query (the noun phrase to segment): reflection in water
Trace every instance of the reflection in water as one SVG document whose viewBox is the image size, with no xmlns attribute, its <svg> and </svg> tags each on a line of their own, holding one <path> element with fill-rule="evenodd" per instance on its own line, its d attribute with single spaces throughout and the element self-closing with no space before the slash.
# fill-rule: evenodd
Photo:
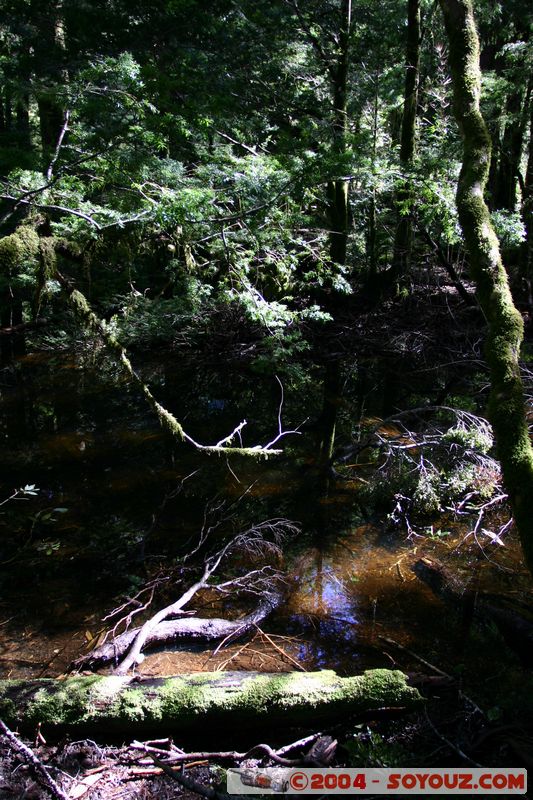
<svg viewBox="0 0 533 800">
<path fill-rule="evenodd" d="M 307 668 L 328 667 L 350 674 L 370 666 L 391 666 L 391 656 L 383 653 L 380 634 L 428 653 L 440 637 L 449 642 L 450 631 L 437 600 L 409 569 L 420 556 L 433 554 L 468 572 L 476 545 L 472 537 L 460 553 L 454 549 L 466 533 L 460 525 L 446 524 L 451 532 L 447 540 L 410 542 L 398 533 L 385 534 L 382 527 L 362 523 L 357 504 L 358 482 L 322 481 L 316 470 L 316 437 L 297 437 L 291 457 L 266 463 L 244 462 L 205 461 L 193 451 L 168 447 L 158 425 L 139 396 L 114 375 L 100 375 L 98 365 L 83 365 L 71 355 L 58 360 L 48 354 L 31 354 L 0 373 L 3 499 L 16 487 L 34 483 L 41 489 L 37 498 L 4 506 L 0 518 L 0 578 L 4 583 L 5 605 L 0 607 L 0 668 L 13 677 L 60 673 L 82 650 L 83 643 L 101 635 L 101 619 L 128 591 L 133 596 L 155 567 L 183 554 L 186 543 L 196 541 L 207 505 L 223 491 L 233 499 L 246 493 L 254 521 L 281 516 L 302 522 L 303 537 L 286 548 L 286 568 L 295 585 L 284 610 L 268 622 L 267 630 L 299 637 L 292 653 Z M 199 440 L 216 441 L 221 431 L 230 430 L 254 407 L 251 440 L 267 442 L 279 400 L 277 390 L 272 396 L 242 375 L 231 388 L 227 380 L 227 365 L 221 363 L 215 373 L 186 372 L 171 357 L 164 365 L 164 385 L 157 386 L 164 401 L 186 422 Z M 336 423 L 338 375 L 332 370 L 332 389 L 328 392 L 329 428 L 321 430 L 324 442 L 331 442 Z M 519 552 L 509 543 L 502 551 L 516 577 Z M 306 412 L 320 417 L 323 397 L 306 397 Z M 291 408 L 289 396 L 283 412 L 299 421 L 302 408 Z M 491 572 L 483 587 L 502 591 Z M 159 380 L 161 356 L 149 379 Z M 172 660 L 172 671 L 180 671 L 179 661 Z M 183 670 L 191 665 L 183 655 Z M 185 481 L 185 491 L 175 491 Z"/>
<path fill-rule="evenodd" d="M 335 561 L 331 553 L 327 554 L 323 549 L 316 548 L 303 558 L 297 582 L 298 586 L 291 599 L 290 608 L 295 610 L 291 617 L 291 627 L 311 631 L 312 639 L 301 644 L 299 656 L 304 663 L 312 660 L 317 667 L 331 666 L 330 649 L 328 642 L 334 642 L 337 648 L 345 650 L 349 644 L 351 649 L 355 648 L 357 639 L 356 626 L 360 623 L 357 597 L 351 597 L 345 588 L 344 579 L 338 573 L 339 566 Z"/>
</svg>

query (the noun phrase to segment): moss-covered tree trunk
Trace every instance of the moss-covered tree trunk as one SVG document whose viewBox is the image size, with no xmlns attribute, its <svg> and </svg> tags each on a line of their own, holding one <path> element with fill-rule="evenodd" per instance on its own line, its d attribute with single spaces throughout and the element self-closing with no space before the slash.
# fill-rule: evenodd
<svg viewBox="0 0 533 800">
<path fill-rule="evenodd" d="M 455 115 L 462 134 L 464 146 L 463 163 L 458 183 L 456 199 L 460 222 L 470 257 L 471 274 L 476 286 L 478 298 L 488 323 L 486 355 L 491 377 L 491 391 L 489 415 L 493 428 L 504 479 L 527 565 L 533 574 L 533 515 L 530 508 L 533 495 L 533 454 L 526 421 L 523 388 L 519 365 L 519 357 L 523 334 L 523 320 L 513 302 L 506 271 L 502 262 L 499 246 L 484 197 L 491 159 L 491 140 L 480 107 L 481 76 L 479 62 L 479 44 L 471 0 L 439 0 L 449 41 L 449 58 L 453 82 Z"/>
<path fill-rule="evenodd" d="M 420 0 L 408 0 L 408 19 L 406 49 L 406 67 L 400 150 L 400 164 L 404 173 L 403 182 L 398 191 L 396 199 L 398 218 L 395 236 L 392 267 L 396 278 L 400 277 L 408 271 L 412 245 L 412 230 L 413 224 L 411 208 L 413 191 L 409 175 L 412 165 L 415 151 L 416 131 L 416 116 L 418 101 L 419 69 L 421 28 Z"/>
<path fill-rule="evenodd" d="M 398 671 L 375 669 L 358 676 L 341 678 L 334 671 L 277 673 L 226 672 L 185 674 L 166 678 L 149 679 L 113 676 L 77 676 L 66 680 L 0 681 L 0 716 L 9 726 L 32 730 L 40 722 L 48 730 L 55 728 L 84 732 L 99 729 L 136 735 L 154 730 L 179 730 L 180 734 L 194 729 L 207 732 L 210 726 L 246 726 L 274 727 L 284 724 L 310 724 L 315 729 L 326 720 L 344 720 L 347 715 L 373 713 L 385 708 L 410 709 L 419 706 L 423 699 L 415 688 L 408 686 L 406 676 Z"/>
</svg>

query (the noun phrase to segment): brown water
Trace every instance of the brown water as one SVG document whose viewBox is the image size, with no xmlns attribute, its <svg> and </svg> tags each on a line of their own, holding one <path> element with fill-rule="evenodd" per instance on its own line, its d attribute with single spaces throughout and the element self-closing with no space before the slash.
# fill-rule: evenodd
<svg viewBox="0 0 533 800">
<path fill-rule="evenodd" d="M 220 495 L 235 500 L 249 487 L 247 512 L 258 520 L 279 515 L 302 522 L 303 534 L 286 547 L 285 565 L 291 586 L 286 603 L 250 641 L 234 643 L 213 656 L 212 649 L 181 648 L 149 654 L 139 670 L 152 675 L 225 668 L 268 670 L 334 668 L 347 675 L 370 666 L 417 665 L 417 659 L 396 647 L 394 642 L 449 671 L 461 663 L 487 658 L 494 640 L 465 639 L 458 621 L 414 574 L 411 567 L 422 556 L 436 557 L 457 574 L 460 585 L 521 596 L 530 593 L 530 579 L 523 568 L 513 532 L 507 534 L 503 548 L 467 535 L 472 524 L 441 520 L 421 536 L 408 537 L 402 531 L 387 531 L 385 521 L 365 522 L 357 509 L 357 481 L 344 481 L 320 493 L 307 467 L 312 435 L 301 437 L 290 457 L 265 464 L 208 462 L 188 450 L 171 448 L 137 394 L 111 370 L 102 376 L 97 365 L 66 353 L 61 357 L 36 352 L 0 373 L 1 434 L 3 438 L 2 499 L 18 487 L 35 483 L 40 493 L 2 506 L 2 600 L 0 606 L 0 671 L 3 677 L 55 676 L 64 672 L 71 661 L 96 643 L 106 628 L 101 619 L 125 593 L 131 595 L 155 568 L 179 557 L 184 542 L 198 533 L 206 506 Z M 213 441 L 250 412 L 249 376 L 239 377 L 236 391 L 230 396 L 223 368 L 207 376 L 203 387 L 171 362 L 143 363 L 143 370 L 160 396 L 202 441 Z M 256 418 L 251 424 L 252 435 L 265 442 L 276 421 L 276 397 L 268 387 L 262 392 L 256 388 Z M 286 412 L 297 420 L 299 408 L 288 405 Z M 175 490 L 188 475 L 182 493 Z M 207 612 L 224 614 L 224 607 Z"/>
</svg>

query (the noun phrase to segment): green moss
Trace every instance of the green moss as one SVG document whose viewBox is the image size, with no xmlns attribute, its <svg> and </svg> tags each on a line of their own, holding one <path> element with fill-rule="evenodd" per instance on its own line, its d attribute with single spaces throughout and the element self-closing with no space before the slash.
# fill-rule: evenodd
<svg viewBox="0 0 533 800">
<path fill-rule="evenodd" d="M 201 724 L 201 720 L 233 720 L 239 723 L 254 723 L 262 719 L 277 720 L 289 718 L 294 724 L 310 718 L 332 717 L 391 705 L 409 707 L 422 701 L 417 691 L 407 686 L 403 673 L 384 670 L 373 670 L 351 678 L 340 678 L 334 672 L 269 674 L 217 673 L 202 673 L 137 684 L 130 678 L 93 676 L 71 678 L 64 681 L 0 682 L 0 707 L 7 722 L 12 724 L 33 725 L 39 721 L 46 724 L 86 728 L 95 723 L 126 730 L 139 725 L 149 726 L 160 722 L 184 728 Z"/>
<path fill-rule="evenodd" d="M 127 720 L 133 722 L 139 722 L 144 720 L 148 716 L 151 720 L 153 717 L 152 710 L 143 693 L 140 689 L 133 689 L 129 688 L 122 692 L 119 699 L 113 708 L 116 709 L 116 714 L 118 718 Z"/>
<path fill-rule="evenodd" d="M 44 237 L 40 239 L 39 246 L 40 257 L 42 266 L 42 273 L 45 280 L 50 280 L 55 275 L 57 261 L 56 246 L 56 241 L 54 237 Z"/>
<path fill-rule="evenodd" d="M 88 676 L 72 678 L 65 681 L 43 681 L 41 686 L 37 690 L 27 707 L 25 716 L 29 721 L 56 724 L 78 723 L 87 713 L 90 690 L 93 685 L 100 680 L 99 676 Z"/>
<path fill-rule="evenodd" d="M 23 225 L 18 227 L 14 233 L 0 239 L 0 274 L 9 275 L 16 275 L 23 267 L 32 267 L 36 265 L 39 253 L 39 237 L 35 230 L 29 225 Z"/>
<path fill-rule="evenodd" d="M 7 680 L 0 683 L 0 719 L 8 720 L 16 718 L 17 710 L 17 705 L 13 698 L 13 696 L 19 687 L 23 686 L 24 681 L 14 680 Z"/>
<path fill-rule="evenodd" d="M 39 259 L 36 278 L 37 278 L 37 283 L 33 305 L 33 314 L 36 318 L 40 311 L 43 297 L 48 282 L 53 279 L 56 273 L 57 260 L 56 247 L 56 241 L 54 237 L 42 237 L 39 242 Z"/>
</svg>

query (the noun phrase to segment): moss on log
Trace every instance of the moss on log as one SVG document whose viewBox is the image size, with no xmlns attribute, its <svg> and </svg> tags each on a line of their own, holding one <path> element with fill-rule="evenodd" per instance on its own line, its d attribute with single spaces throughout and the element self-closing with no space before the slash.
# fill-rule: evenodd
<svg viewBox="0 0 533 800">
<path fill-rule="evenodd" d="M 376 668 L 356 677 L 341 678 L 334 671 L 277 673 L 228 672 L 187 674 L 156 679 L 143 679 L 119 676 L 78 676 L 60 680 L 48 679 L 29 681 L 6 680 L 0 682 L 0 716 L 9 725 L 29 730 L 40 722 L 47 728 L 83 732 L 100 729 L 115 733 L 142 733 L 162 727 L 167 730 L 192 731 L 212 724 L 265 725 L 318 723 L 352 715 L 372 713 L 384 708 L 409 709 L 421 704 L 422 699 L 417 690 L 407 685 L 407 678 L 402 672 Z"/>
</svg>

